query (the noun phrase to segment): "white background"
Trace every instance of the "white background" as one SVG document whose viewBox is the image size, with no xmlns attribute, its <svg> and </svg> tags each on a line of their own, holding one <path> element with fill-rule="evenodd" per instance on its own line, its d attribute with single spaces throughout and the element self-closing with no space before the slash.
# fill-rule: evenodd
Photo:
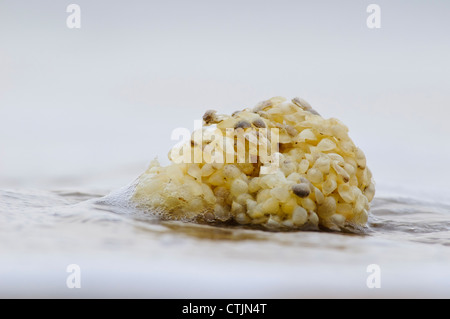
<svg viewBox="0 0 450 319">
<path fill-rule="evenodd" d="M 67 29 L 67 1 L 32 1 L 2 0 L 0 4 L 0 188 L 23 187 L 46 188 L 115 188 L 133 180 L 156 155 L 166 163 L 166 155 L 175 141 L 170 141 L 170 132 L 177 127 L 193 128 L 193 121 L 200 118 L 206 109 L 216 109 L 223 113 L 230 113 L 276 95 L 305 97 L 324 117 L 336 117 L 346 123 L 356 144 L 364 150 L 378 185 L 415 189 L 418 194 L 438 194 L 445 199 L 449 193 L 447 165 L 450 161 L 449 141 L 450 65 L 450 1 L 376 1 L 381 7 L 381 29 L 369 29 L 366 25 L 368 1 L 75 1 L 81 8 L 81 29 Z"/>
</svg>

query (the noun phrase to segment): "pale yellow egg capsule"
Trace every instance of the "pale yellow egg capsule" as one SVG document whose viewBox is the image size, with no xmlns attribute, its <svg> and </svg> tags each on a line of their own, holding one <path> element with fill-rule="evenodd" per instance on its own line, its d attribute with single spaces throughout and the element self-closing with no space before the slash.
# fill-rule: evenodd
<svg viewBox="0 0 450 319">
<path fill-rule="evenodd" d="M 216 111 L 210 110 L 203 115 L 204 128 L 192 133 L 192 140 L 183 146 L 179 145 L 169 153 L 172 164 L 162 168 L 157 161 L 153 161 L 148 169 L 139 177 L 132 198 L 137 207 L 151 212 L 156 210 L 166 218 L 206 222 L 234 222 L 239 224 L 265 226 L 269 229 L 319 229 L 319 226 L 336 230 L 344 229 L 347 225 L 365 226 L 371 202 L 375 194 L 375 187 L 365 154 L 353 142 L 349 136 L 349 129 L 337 119 L 325 119 L 303 99 L 295 98 L 290 101 L 282 97 L 274 97 L 254 107 L 235 112 L 231 115 L 218 115 Z"/>
</svg>

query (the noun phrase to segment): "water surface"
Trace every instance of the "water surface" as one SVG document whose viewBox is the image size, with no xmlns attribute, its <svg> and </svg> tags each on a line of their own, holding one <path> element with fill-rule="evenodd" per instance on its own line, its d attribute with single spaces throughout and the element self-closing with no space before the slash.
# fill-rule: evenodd
<svg viewBox="0 0 450 319">
<path fill-rule="evenodd" d="M 202 225 L 177 221 L 163 221 L 152 215 L 129 207 L 120 191 L 108 196 L 86 192 L 48 191 L 18 189 L 0 191 L 0 249 L 2 262 L 0 268 L 0 297 L 89 297 L 208 298 L 223 297 L 270 298 L 333 297 L 450 297 L 450 207 L 446 204 L 433 201 L 422 201 L 412 197 L 378 196 L 373 200 L 368 229 L 362 234 L 345 234 L 333 232 L 272 232 L 241 227 Z M 81 270 L 81 289 L 69 289 L 66 285 L 67 274 L 66 267 L 70 264 L 78 264 Z M 381 287 L 370 289 L 366 283 L 369 264 L 379 264 L 381 272 Z"/>
</svg>

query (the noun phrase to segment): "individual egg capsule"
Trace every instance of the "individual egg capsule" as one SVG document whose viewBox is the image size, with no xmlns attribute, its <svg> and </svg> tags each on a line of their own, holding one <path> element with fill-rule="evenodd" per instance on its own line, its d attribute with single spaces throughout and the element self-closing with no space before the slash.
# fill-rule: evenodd
<svg viewBox="0 0 450 319">
<path fill-rule="evenodd" d="M 283 114 L 281 110 L 277 108 L 273 108 L 267 111 L 266 112 L 272 122 L 279 123 L 283 123 L 284 119 L 284 118 Z"/>
<path fill-rule="evenodd" d="M 263 119 L 259 118 L 257 118 L 253 120 L 252 123 L 256 128 L 266 128 L 267 126 Z"/>
<path fill-rule="evenodd" d="M 282 146 L 284 144 L 289 144 L 293 142 L 293 138 L 287 133 L 285 129 L 281 130 L 280 129 L 279 138 L 279 142 L 281 145 Z"/>
<path fill-rule="evenodd" d="M 323 173 L 319 170 L 313 167 L 309 169 L 306 175 L 309 181 L 314 184 L 319 184 L 323 182 Z"/>
<path fill-rule="evenodd" d="M 317 207 L 315 202 L 310 198 L 307 197 L 307 198 L 300 199 L 300 203 L 303 208 L 304 208 L 308 211 L 315 211 Z"/>
<path fill-rule="evenodd" d="M 344 158 L 340 155 L 336 153 L 327 153 L 327 156 L 333 161 L 335 161 L 339 163 L 343 163 L 345 162 Z"/>
<path fill-rule="evenodd" d="M 319 223 L 319 219 L 318 215 L 314 212 L 310 212 L 312 211 L 308 212 L 308 223 L 313 226 L 317 227 Z"/>
<path fill-rule="evenodd" d="M 212 212 L 208 211 L 207 211 L 203 213 L 203 217 L 206 222 L 214 222 L 216 218 L 215 219 L 215 215 Z"/>
<path fill-rule="evenodd" d="M 243 193 L 247 193 L 248 191 L 248 184 L 244 181 L 240 179 L 237 179 L 233 181 L 230 188 L 230 192 L 232 196 L 236 197 Z"/>
<path fill-rule="evenodd" d="M 217 111 L 213 110 L 208 110 L 204 113 L 203 118 L 205 125 L 208 125 L 217 122 L 217 114 L 216 116 Z"/>
<path fill-rule="evenodd" d="M 349 185 L 354 186 L 358 186 L 359 184 L 359 183 L 358 179 L 356 175 L 352 175 L 350 178 L 349 183 L 348 181 Z"/>
<path fill-rule="evenodd" d="M 263 189 L 259 191 L 256 196 L 256 199 L 259 205 L 260 202 L 261 204 L 271 197 L 270 190 L 271 189 Z"/>
<path fill-rule="evenodd" d="M 331 128 L 328 124 L 327 121 L 323 122 L 323 119 L 321 119 L 317 117 L 308 117 L 307 115 L 306 120 L 309 121 L 307 120 L 311 121 L 312 125 L 317 132 L 318 132 L 320 137 L 328 136 L 332 136 L 332 133 Z M 334 144 L 336 143 L 334 142 L 333 142 Z"/>
<path fill-rule="evenodd" d="M 225 178 L 230 179 L 234 179 L 238 177 L 241 173 L 240 169 L 233 164 L 226 164 L 223 168 L 223 174 Z"/>
<path fill-rule="evenodd" d="M 311 155 L 312 157 L 312 161 L 310 162 L 314 164 L 320 157 L 326 155 L 321 151 L 316 147 L 317 146 L 309 145 L 310 156 Z"/>
<path fill-rule="evenodd" d="M 331 140 L 332 139 L 327 138 L 324 138 L 318 143 L 317 147 L 321 152 L 325 152 L 334 150 L 336 147 L 336 143 Z"/>
<path fill-rule="evenodd" d="M 298 173 L 303 174 L 309 169 L 310 163 L 307 159 L 302 159 L 299 164 L 297 169 Z M 305 154 L 308 155 L 310 154 Z"/>
<path fill-rule="evenodd" d="M 261 178 L 261 183 L 267 187 L 268 188 L 272 188 L 280 184 L 284 183 L 286 179 L 283 173 L 279 171 L 278 172 L 274 174 L 270 174 L 266 175 Z"/>
<path fill-rule="evenodd" d="M 276 217 L 278 216 L 271 215 L 265 223 L 264 226 L 268 229 L 277 230 L 281 228 L 282 228 L 281 221 Z"/>
<path fill-rule="evenodd" d="M 356 171 L 355 167 L 350 164 L 346 162 L 345 162 L 343 167 L 345 171 L 349 174 L 349 176 L 355 175 Z"/>
<path fill-rule="evenodd" d="M 364 208 L 361 212 L 357 213 L 355 213 L 352 219 L 352 223 L 353 222 L 359 225 L 365 225 L 367 222 L 368 218 L 368 214 L 366 210 Z"/>
<path fill-rule="evenodd" d="M 294 127 L 290 125 L 286 125 L 285 128 L 286 132 L 292 137 L 296 137 L 298 135 L 298 131 Z"/>
<path fill-rule="evenodd" d="M 258 177 L 253 177 L 249 182 L 248 186 L 248 190 L 250 193 L 254 193 L 258 191 L 261 187 L 260 180 L 262 178 Z"/>
<path fill-rule="evenodd" d="M 223 172 L 218 170 L 214 173 L 208 178 L 208 183 L 211 185 L 216 186 L 220 186 L 225 184 L 225 178 L 223 174 Z"/>
<path fill-rule="evenodd" d="M 183 186 L 184 187 L 189 190 L 190 193 L 194 196 L 199 196 L 203 194 L 203 191 L 200 183 L 199 183 L 193 179 L 185 179 Z"/>
<path fill-rule="evenodd" d="M 354 170 L 355 171 L 356 171 L 357 165 L 357 164 L 354 158 L 352 157 L 353 155 L 351 156 L 346 156 L 343 161 L 345 164 L 353 166 Z"/>
<path fill-rule="evenodd" d="M 202 173 L 201 175 L 201 170 L 198 164 L 189 164 L 188 172 L 187 173 L 191 176 L 197 180 L 201 181 Z"/>
<path fill-rule="evenodd" d="M 367 198 L 369 202 L 374 198 L 375 192 L 375 186 L 373 182 L 372 181 L 368 187 L 364 190 L 364 194 Z"/>
<path fill-rule="evenodd" d="M 201 184 L 202 190 L 202 195 L 206 202 L 210 203 L 215 203 L 216 201 L 216 199 L 213 192 L 209 186 L 207 184 L 203 183 Z"/>
<path fill-rule="evenodd" d="M 337 185 L 336 176 L 331 174 L 327 176 L 327 180 L 322 184 L 322 191 L 325 196 L 327 196 L 333 192 L 337 187 Z"/>
<path fill-rule="evenodd" d="M 263 203 L 262 208 L 263 213 L 268 214 L 277 214 L 279 209 L 279 202 L 276 198 L 272 197 L 270 197 Z"/>
<path fill-rule="evenodd" d="M 293 224 L 297 226 L 301 226 L 303 225 L 307 222 L 308 218 L 308 214 L 306 210 L 302 207 L 301 206 L 297 206 L 293 211 L 292 216 L 292 220 Z"/>
<path fill-rule="evenodd" d="M 242 128 L 241 129 L 251 128 L 251 126 L 250 122 L 249 122 L 245 120 L 241 120 L 237 122 L 236 122 L 234 126 L 235 130 L 236 129 Z"/>
<path fill-rule="evenodd" d="M 308 153 L 305 153 L 304 155 L 306 160 L 310 163 L 314 163 L 315 160 L 312 154 Z"/>
<path fill-rule="evenodd" d="M 322 204 L 324 202 L 324 198 L 325 198 L 322 192 L 316 187 L 314 187 L 314 194 L 315 200 L 318 204 Z"/>
<path fill-rule="evenodd" d="M 368 200 L 367 197 L 362 194 L 359 194 L 356 199 L 356 200 L 355 204 L 354 209 L 356 213 L 360 213 L 366 206 L 368 204 Z"/>
<path fill-rule="evenodd" d="M 347 139 L 348 137 L 348 130 L 345 126 L 337 124 L 333 124 L 335 125 L 332 125 L 331 129 L 333 136 L 337 137 L 339 139 Z"/>
<path fill-rule="evenodd" d="M 291 188 L 294 194 L 299 197 L 302 198 L 308 197 L 311 191 L 310 189 L 310 185 L 306 183 L 300 183 L 298 184 L 294 184 Z"/>
<path fill-rule="evenodd" d="M 353 207 L 351 204 L 347 203 L 338 203 L 336 207 L 336 213 L 341 215 L 347 218 L 351 218 L 353 214 Z"/>
<path fill-rule="evenodd" d="M 317 137 L 311 129 L 303 129 L 299 134 L 297 139 L 295 139 L 302 142 L 307 141 L 316 141 L 317 139 Z"/>
<path fill-rule="evenodd" d="M 252 110 L 252 111 L 256 113 L 263 110 L 267 108 L 269 108 L 273 106 L 273 104 L 270 100 L 266 100 L 258 103 Z"/>
<path fill-rule="evenodd" d="M 213 191 L 215 196 L 218 203 L 224 205 L 226 204 L 226 201 L 230 194 L 230 191 L 226 188 L 222 186 L 218 187 L 215 187 Z"/>
<path fill-rule="evenodd" d="M 297 162 L 300 162 L 301 159 L 304 158 L 304 151 L 298 147 L 295 146 L 295 147 L 291 149 L 287 152 L 290 157 Z"/>
<path fill-rule="evenodd" d="M 329 219 L 334 225 L 338 226 L 338 229 L 335 230 L 339 230 L 339 227 L 343 227 L 345 223 L 346 218 L 342 215 L 338 214 L 333 214 Z"/>
<path fill-rule="evenodd" d="M 278 107 L 279 105 L 287 100 L 285 97 L 279 96 L 275 96 L 277 97 L 273 97 L 268 100 L 269 101 L 270 101 L 273 107 Z"/>
<path fill-rule="evenodd" d="M 270 194 L 274 197 L 281 202 L 283 202 L 287 201 L 290 196 L 290 195 L 286 187 L 282 186 L 277 186 L 270 190 Z"/>
<path fill-rule="evenodd" d="M 237 165 L 238 167 L 244 174 L 249 175 L 253 173 L 255 166 L 254 167 L 253 163 L 238 163 Z"/>
<path fill-rule="evenodd" d="M 309 110 L 312 109 L 311 105 L 305 100 L 304 99 L 299 97 L 296 97 L 291 100 L 295 105 L 296 105 L 305 110 Z"/>
<path fill-rule="evenodd" d="M 271 215 L 264 215 L 258 218 L 255 218 L 251 219 L 251 223 L 255 225 L 262 225 L 264 226 L 267 222 L 270 216 Z"/>
<path fill-rule="evenodd" d="M 333 161 L 332 162 L 332 166 L 335 171 L 337 174 L 342 180 L 345 183 L 349 182 L 350 178 L 349 174 L 340 165 L 341 163 L 343 166 L 343 162 Z"/>
<path fill-rule="evenodd" d="M 231 207 L 231 213 L 236 216 L 237 215 L 243 213 L 245 213 L 245 207 L 242 205 L 234 201 L 233 200 Z"/>
<path fill-rule="evenodd" d="M 288 215 L 292 215 L 292 214 L 294 210 L 296 206 L 297 208 L 297 202 L 294 198 L 290 197 L 287 201 L 281 203 L 281 211 Z"/>
<path fill-rule="evenodd" d="M 248 211 L 252 210 L 256 207 L 258 203 L 253 199 L 253 197 L 251 198 L 247 198 L 245 204 Z M 239 201 L 239 198 L 238 199 Z"/>
<path fill-rule="evenodd" d="M 301 176 L 301 175 L 296 172 L 292 172 L 294 173 L 289 174 L 289 176 L 287 176 L 287 181 L 291 181 L 296 183 L 300 180 Z"/>
<path fill-rule="evenodd" d="M 334 197 L 330 196 L 329 196 L 325 198 L 323 203 L 318 207 L 318 211 L 317 211 L 320 218 L 326 218 L 331 216 L 336 213 L 336 201 Z"/>
<path fill-rule="evenodd" d="M 369 173 L 367 167 L 363 169 L 359 169 L 359 167 L 356 172 L 356 175 L 358 178 L 360 186 L 363 188 L 367 187 L 371 182 L 371 178 L 369 177 Z"/>
<path fill-rule="evenodd" d="M 239 195 L 238 195 L 235 200 L 238 203 L 244 206 L 246 206 L 248 201 L 250 200 L 253 201 L 253 196 L 248 193 L 243 193 Z"/>
<path fill-rule="evenodd" d="M 237 223 L 245 225 L 251 223 L 252 220 L 247 214 L 243 213 L 238 213 L 234 218 Z"/>
<path fill-rule="evenodd" d="M 365 155 L 361 149 L 360 148 L 356 148 L 355 159 L 358 165 L 361 169 L 364 169 L 366 166 L 366 159 Z"/>
<path fill-rule="evenodd" d="M 296 162 L 292 160 L 287 159 L 282 162 L 280 168 L 282 172 L 283 172 L 285 176 L 289 176 L 291 173 L 296 172 L 297 168 L 297 166 Z"/>
<path fill-rule="evenodd" d="M 347 156 L 352 156 L 354 153 L 356 148 L 354 144 L 351 140 L 347 139 L 349 140 L 342 140 L 339 144 L 340 149 L 341 153 Z"/>
<path fill-rule="evenodd" d="M 355 200 L 355 195 L 352 187 L 348 184 L 341 184 L 339 185 L 338 186 L 338 192 L 341 197 L 345 202 L 350 203 L 354 202 Z"/>
<path fill-rule="evenodd" d="M 281 103 L 278 106 L 283 113 L 285 115 L 293 113 L 297 111 L 297 107 L 290 101 L 285 101 Z"/>
<path fill-rule="evenodd" d="M 318 169 L 319 170 L 324 174 L 328 174 L 330 170 L 330 166 L 331 162 L 329 158 L 325 155 L 321 156 L 315 161 L 313 167 Z"/>
<path fill-rule="evenodd" d="M 253 203 L 254 202 L 250 203 L 249 202 L 250 206 L 247 206 L 247 213 L 251 218 L 255 220 L 265 216 L 262 210 L 262 204 L 258 204 L 257 202 Z"/>
<path fill-rule="evenodd" d="M 223 131 L 224 131 L 228 128 L 234 128 L 234 127 L 238 120 L 236 118 L 232 117 L 226 117 L 218 123 L 216 125 L 217 128 Z"/>
<path fill-rule="evenodd" d="M 203 177 L 207 177 L 211 175 L 215 170 L 212 165 L 213 164 L 207 163 L 201 167 L 201 176 Z"/>
<path fill-rule="evenodd" d="M 281 222 L 282 226 L 283 226 L 288 229 L 290 229 L 294 227 L 294 224 L 291 219 L 288 219 L 284 220 Z"/>
<path fill-rule="evenodd" d="M 146 173 L 149 174 L 159 174 L 161 172 L 162 168 L 160 167 L 151 167 L 147 169 Z"/>
<path fill-rule="evenodd" d="M 168 176 L 170 176 L 171 179 L 176 181 L 180 183 L 184 180 L 185 176 L 184 170 L 182 169 L 182 165 L 172 165 L 165 168 L 165 170 Z"/>
</svg>

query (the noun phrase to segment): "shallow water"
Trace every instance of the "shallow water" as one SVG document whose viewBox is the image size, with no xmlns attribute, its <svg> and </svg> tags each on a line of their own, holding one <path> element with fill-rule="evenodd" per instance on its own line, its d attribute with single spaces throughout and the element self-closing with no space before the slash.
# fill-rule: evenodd
<svg viewBox="0 0 450 319">
<path fill-rule="evenodd" d="M 421 201 L 412 197 L 378 196 L 373 200 L 368 228 L 364 234 L 346 234 L 331 232 L 274 232 L 238 227 L 201 225 L 176 221 L 162 221 L 151 215 L 126 206 L 120 191 L 103 199 L 102 194 L 77 192 L 22 190 L 0 190 L 0 297 L 150 297 L 205 298 L 228 297 L 246 298 L 353 297 L 450 297 L 450 207 L 447 203 Z M 79 264 L 81 272 L 81 289 L 69 289 L 65 283 L 69 273 L 65 271 L 68 264 Z M 366 267 L 376 263 L 380 268 L 380 288 L 368 288 L 366 281 L 369 275 Z"/>
</svg>

